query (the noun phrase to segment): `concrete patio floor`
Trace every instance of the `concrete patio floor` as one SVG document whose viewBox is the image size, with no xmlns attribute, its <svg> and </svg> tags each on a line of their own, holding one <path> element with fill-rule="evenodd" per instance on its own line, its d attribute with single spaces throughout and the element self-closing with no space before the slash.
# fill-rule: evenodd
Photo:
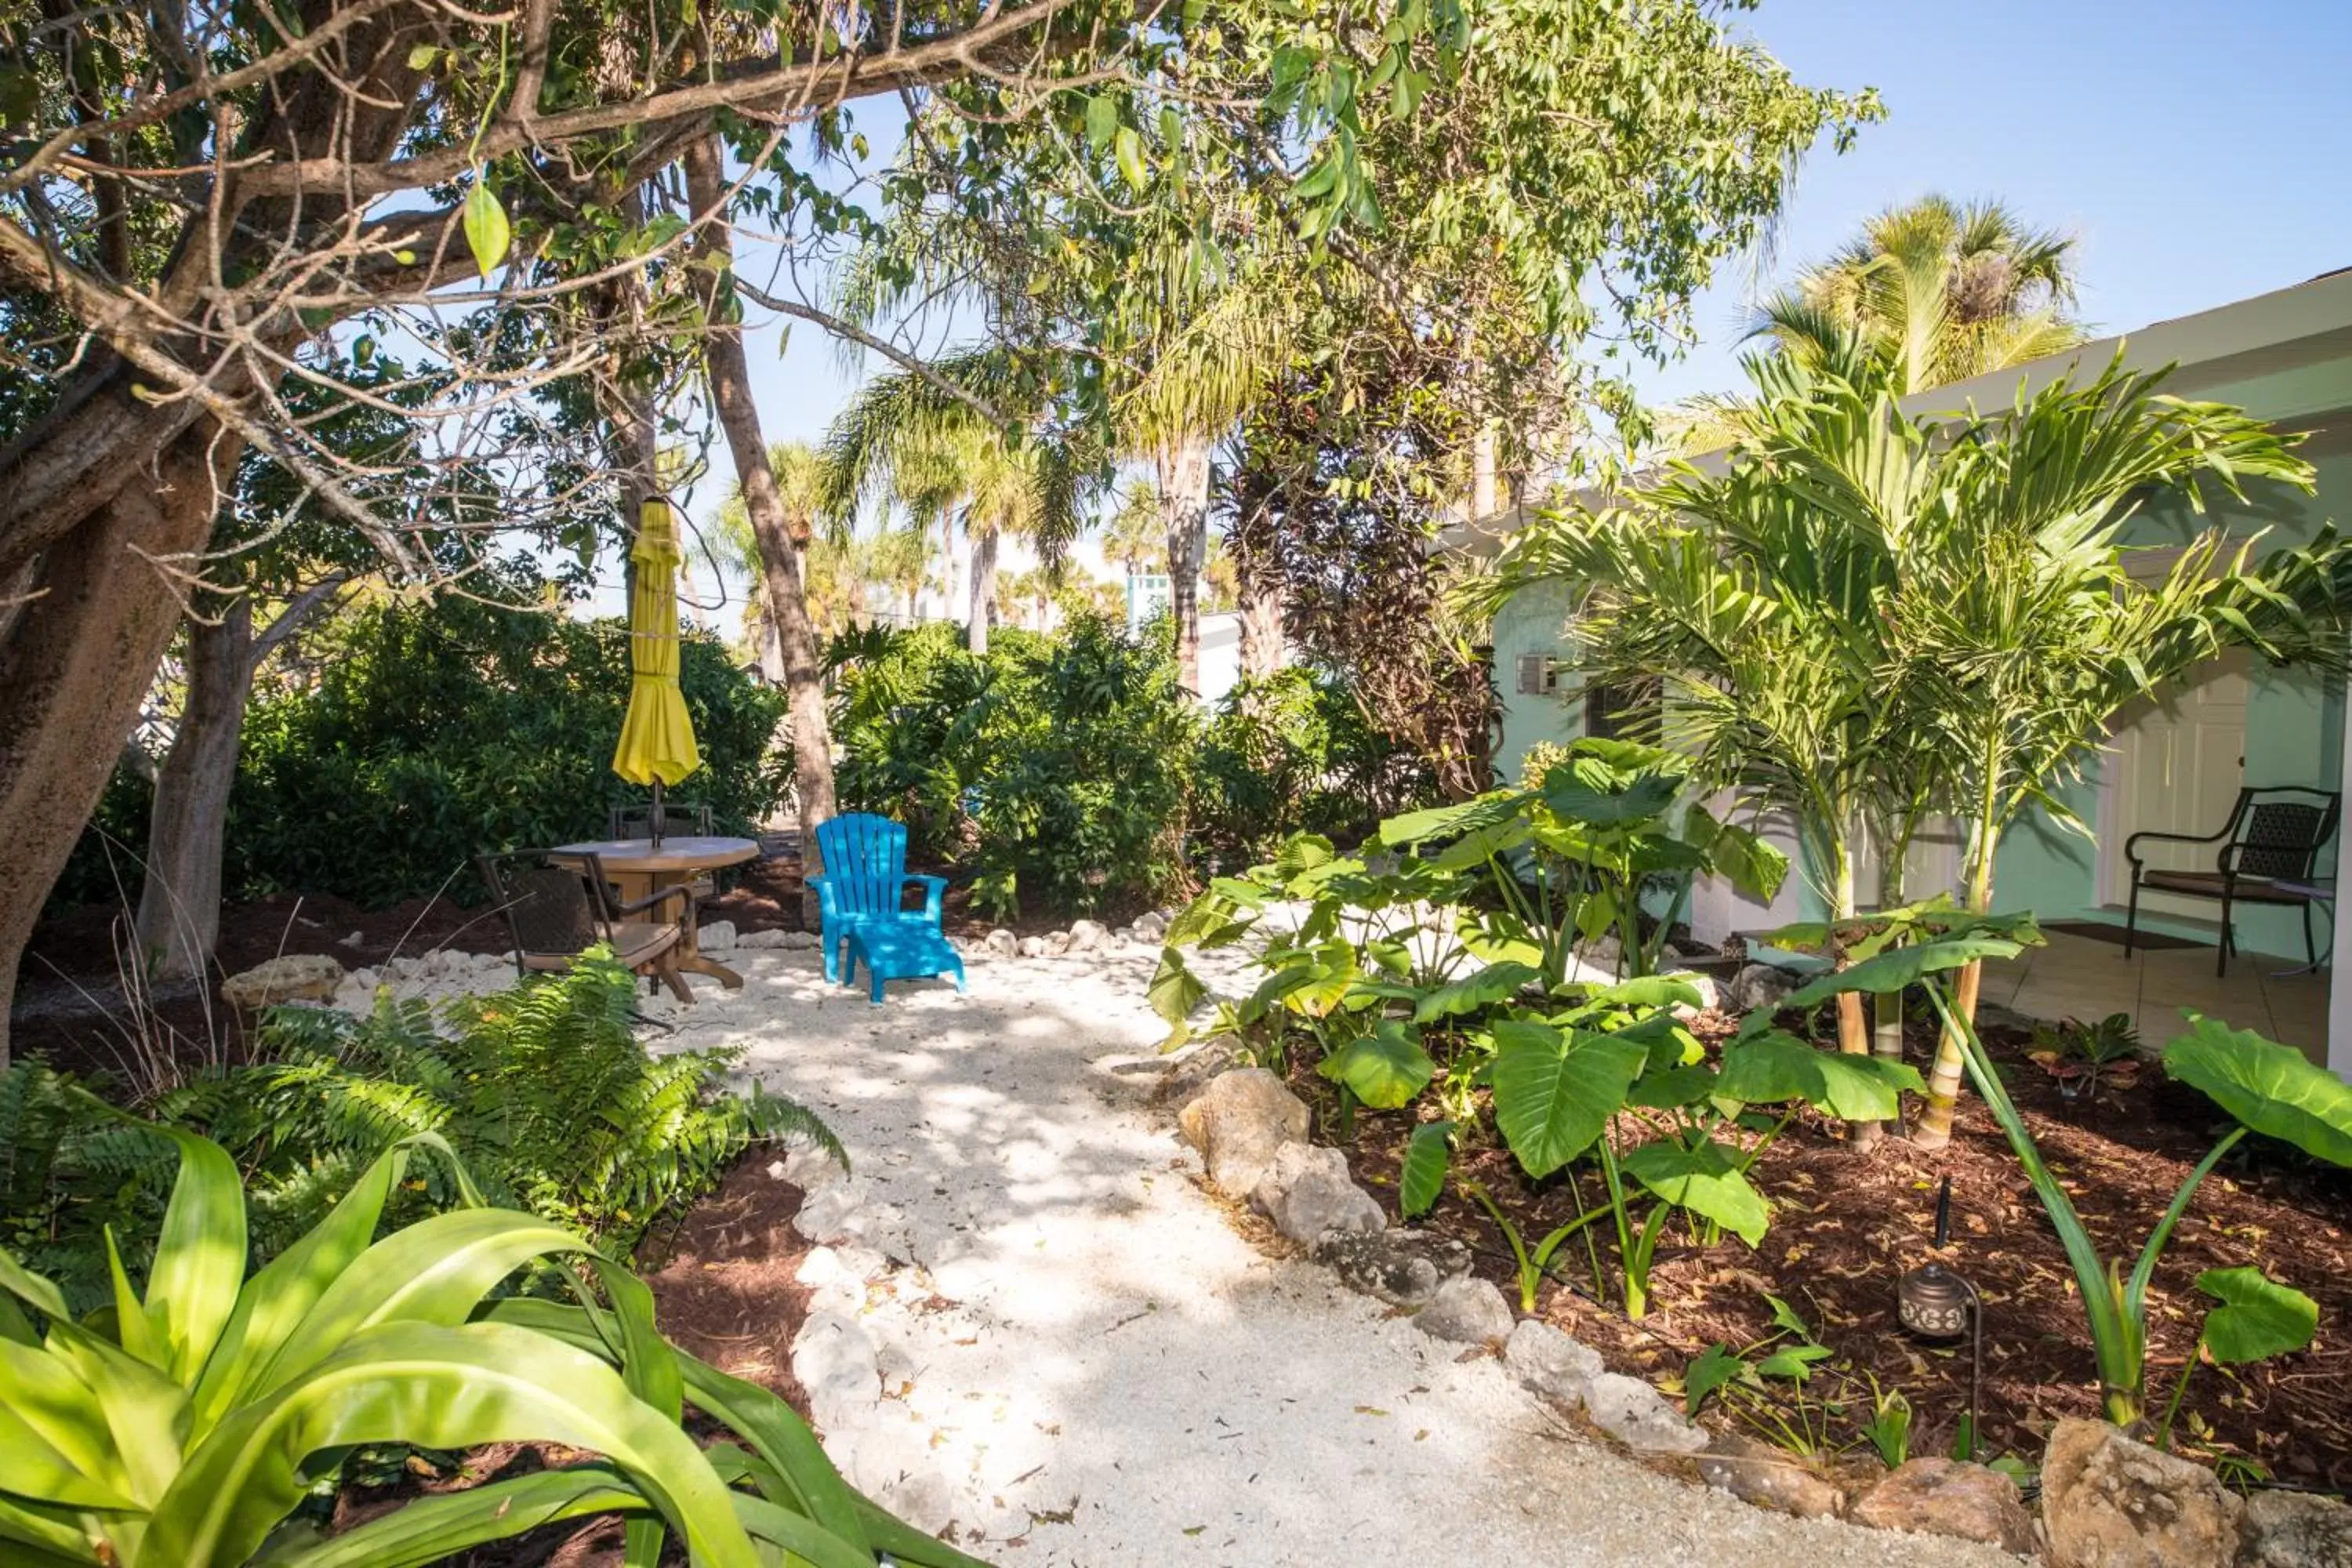
<svg viewBox="0 0 2352 1568">
<path fill-rule="evenodd" d="M 2325 1064 L 2330 974 L 2326 973 L 2282 974 L 2300 960 L 2247 952 L 2232 956 L 2226 977 L 2215 976 L 2213 948 L 2201 946 L 2136 951 L 2126 959 L 2120 945 L 2076 934 L 2051 931 L 2046 947 L 2028 949 L 2015 960 L 1987 965 L 1981 998 L 2030 1017 L 2051 1021 L 2072 1018 L 2093 1022 L 2116 1013 L 2130 1014 L 2146 1047 L 2158 1049 L 2185 1028 L 2181 1009 L 2190 1008 L 2301 1049 L 2315 1061 Z"/>
</svg>

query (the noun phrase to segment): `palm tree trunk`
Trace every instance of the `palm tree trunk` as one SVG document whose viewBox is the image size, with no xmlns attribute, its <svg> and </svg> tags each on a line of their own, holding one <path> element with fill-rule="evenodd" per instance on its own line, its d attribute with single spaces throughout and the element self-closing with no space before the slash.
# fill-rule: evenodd
<svg viewBox="0 0 2352 1568">
<path fill-rule="evenodd" d="M 1873 997 L 1872 1052 L 1880 1058 L 1900 1063 L 1903 1057 L 1903 992 L 1882 993 Z M 1903 906 L 1909 833 L 1883 835 L 1880 848 L 1878 906 L 1882 912 Z M 1901 1124 L 1899 1115 L 1893 1127 L 1899 1131 Z M 1887 1124 L 1873 1124 L 1883 1131 Z"/>
<path fill-rule="evenodd" d="M 718 299 L 719 271 L 702 268 L 709 331 L 705 343 L 706 370 L 717 415 L 737 469 L 760 562 L 768 615 L 776 632 L 788 694 L 788 720 L 799 805 L 801 852 L 805 877 L 823 873 L 814 829 L 836 813 L 829 726 L 817 634 L 807 605 L 800 554 L 767 454 L 733 301 Z M 698 241 L 698 250 L 731 270 L 731 234 L 723 219 L 724 183 L 716 139 L 696 139 L 685 152 L 689 201 L 698 216 L 709 216 Z M 815 924 L 815 893 L 803 888 L 803 923 Z"/>
<path fill-rule="evenodd" d="M 1939 1037 L 1937 1053 L 1928 1079 L 1927 1100 L 1912 1133 L 1913 1142 L 1924 1150 L 1938 1150 L 1949 1144 L 1957 1103 L 1965 1075 L 1965 1048 L 1958 1032 L 1948 1026 Z M 1977 914 L 1990 912 L 1993 863 L 2000 831 L 1992 817 L 1992 803 L 1984 800 L 1973 839 L 1967 908 Z M 1980 993 L 1982 960 L 1977 960 L 1959 969 L 1955 984 L 1954 1012 L 1972 1026 Z"/>
<path fill-rule="evenodd" d="M 1853 864 L 1850 851 L 1842 843 L 1834 853 L 1831 948 L 1833 966 L 1837 971 L 1849 967 L 1851 963 L 1836 935 L 1838 926 L 1854 921 L 1857 912 Z M 1847 992 L 1835 998 L 1840 1052 L 1851 1055 L 1867 1055 L 1871 1047 L 1863 998 L 1859 993 Z M 1857 1152 L 1872 1148 L 1880 1137 L 1879 1122 L 1853 1122 L 1848 1131 L 1852 1145 Z"/>
<path fill-rule="evenodd" d="M 994 602 L 998 539 L 996 531 L 992 528 L 972 538 L 968 628 L 968 647 L 975 655 L 985 655 L 989 649 L 989 638 Z"/>
<path fill-rule="evenodd" d="M 1498 509 L 1498 433 L 1496 424 L 1491 419 L 1483 423 L 1474 440 L 1472 457 L 1473 479 L 1470 500 L 1470 521 L 1476 521 L 1493 515 Z"/>
<path fill-rule="evenodd" d="M 1160 502 L 1167 539 L 1171 610 L 1175 625 L 1179 682 L 1182 691 L 1197 702 L 1200 691 L 1198 581 L 1206 556 L 1211 444 L 1204 437 L 1189 434 L 1162 445 L 1155 455 Z"/>
</svg>

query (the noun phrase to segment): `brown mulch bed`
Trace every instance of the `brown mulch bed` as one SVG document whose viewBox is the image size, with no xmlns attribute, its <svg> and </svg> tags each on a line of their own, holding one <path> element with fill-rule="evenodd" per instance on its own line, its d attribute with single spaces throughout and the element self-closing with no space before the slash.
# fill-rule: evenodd
<svg viewBox="0 0 2352 1568">
<path fill-rule="evenodd" d="M 802 1193 L 765 1173 L 772 1153 L 755 1150 L 732 1168 L 717 1191 L 696 1205 L 671 1234 L 648 1239 L 636 1255 L 639 1268 L 655 1297 L 658 1321 L 674 1344 L 725 1372 L 770 1389 L 806 1418 L 807 1398 L 790 1369 L 789 1346 L 806 1317 L 809 1291 L 793 1279 L 810 1248 L 789 1226 L 802 1201 Z M 498 1444 L 454 1456 L 405 1455 L 396 1478 L 380 1485 L 348 1485 L 335 1502 L 334 1528 L 343 1530 L 388 1511 L 416 1497 L 463 1489 L 590 1458 L 556 1444 Z M 617 1568 L 624 1552 L 620 1521 L 612 1516 L 551 1525 L 448 1559 L 446 1568 Z M 674 1542 L 662 1561 L 683 1564 L 686 1553 Z"/>
<path fill-rule="evenodd" d="M 1703 1250 L 1676 1221 L 1658 1247 L 1649 1316 L 1636 1323 L 1622 1316 L 1613 1237 L 1595 1233 L 1604 1283 L 1596 1301 L 1582 1241 L 1570 1241 L 1539 1294 L 1540 1314 L 1601 1352 L 1614 1369 L 1668 1382 L 1715 1342 L 1740 1351 L 1773 1331 L 1767 1293 L 1786 1299 L 1837 1355 L 1808 1392 L 1846 1405 L 1831 1421 L 1836 1441 L 1855 1441 L 1869 1413 L 1867 1373 L 1914 1405 L 1913 1455 L 1948 1452 L 1968 1398 L 1966 1346 L 1913 1338 L 1895 1321 L 1895 1278 L 1931 1258 L 1937 1184 L 1953 1178 L 1953 1245 L 1941 1256 L 1982 1292 L 1986 1329 L 1981 1458 L 2009 1451 L 2035 1463 L 2055 1418 L 2100 1413 L 2094 1363 L 2070 1266 L 1996 1122 L 1970 1093 L 1950 1148 L 1931 1155 L 1895 1137 L 1864 1153 L 1849 1148 L 1837 1124 L 1808 1114 L 1790 1125 L 1749 1173 L 1772 1207 L 1772 1224 L 1758 1251 L 1731 1237 Z M 2159 1261 L 2150 1296 L 2148 1378 L 2150 1410 L 2161 1414 L 2209 1303 L 2193 1281 L 2206 1268 L 2253 1264 L 2320 1303 L 2319 1334 L 2308 1351 L 2247 1367 L 2200 1366 L 2191 1382 L 2174 1443 L 2186 1450 L 2253 1458 L 2281 1481 L 2338 1490 L 2352 1487 L 2352 1174 L 2250 1140 L 2206 1180 Z M 2227 1124 L 2217 1107 L 2147 1065 L 2088 1103 L 2067 1103 L 2017 1033 L 1992 1030 L 1989 1041 L 2033 1133 L 2101 1247 L 2126 1271 L 2179 1185 Z M 1457 1159 L 1456 1171 L 1481 1183 L 1534 1242 L 1579 1212 L 1564 1176 L 1528 1184 L 1487 1122 L 1489 1143 Z M 1485 1274 L 1517 1300 L 1511 1257 L 1491 1219 L 1451 1191 L 1423 1224 L 1470 1244 Z M 1350 1160 L 1359 1178 L 1391 1203 L 1408 1121 L 1361 1112 Z M 1302 1063 L 1291 1078 L 1328 1125 L 1332 1087 Z M 1914 1025 L 1908 1045 L 1922 1070 L 1934 1047 L 1932 1029 Z M 1578 1166 L 1587 1205 L 1606 1203 L 1597 1173 Z"/>
</svg>

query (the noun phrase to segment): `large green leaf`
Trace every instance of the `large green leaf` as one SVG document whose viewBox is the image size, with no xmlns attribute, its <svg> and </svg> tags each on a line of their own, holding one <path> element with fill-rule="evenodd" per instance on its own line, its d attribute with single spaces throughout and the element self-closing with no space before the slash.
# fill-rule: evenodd
<svg viewBox="0 0 2352 1568">
<path fill-rule="evenodd" d="M 1465 802 L 1408 813 L 1382 821 L 1380 831 L 1381 842 L 1386 847 L 1398 847 L 1437 838 L 1445 838 L 1505 823 L 1513 818 L 1529 797 L 1524 791 L 1494 792 Z"/>
<path fill-rule="evenodd" d="M 1429 1212 L 1442 1193 L 1450 1160 L 1449 1141 L 1454 1123 L 1443 1121 L 1418 1124 L 1408 1142 L 1401 1170 L 1399 1187 L 1401 1215 L 1409 1219 Z"/>
<path fill-rule="evenodd" d="M 1525 1021 L 1504 1020 L 1492 1027 L 1497 1053 L 1494 1069 L 1494 1101 L 1497 1124 L 1516 1156 L 1531 1175 L 1541 1177 L 1556 1171 L 1590 1147 L 1625 1102 L 1628 1090 L 1647 1058 L 1647 1046 L 1639 1039 L 1560 1029 Z"/>
<path fill-rule="evenodd" d="M 1190 971 L 1181 955 L 1172 945 L 1163 950 L 1160 962 L 1150 983 L 1146 997 L 1153 1011 L 1171 1026 L 1171 1033 L 1160 1048 L 1172 1051 L 1189 1037 L 1189 1015 L 1207 994 L 1207 985 Z"/>
<path fill-rule="evenodd" d="M 488 1321 L 451 1326 L 418 1321 L 389 1321 L 352 1333 L 334 1353 L 226 1418 L 190 1454 L 175 1482 L 154 1507 L 140 1556 L 142 1563 L 221 1568 L 245 1562 L 308 1490 L 301 1466 L 313 1453 L 357 1444 L 398 1442 L 449 1449 L 502 1441 L 551 1440 L 602 1454 L 626 1473 L 686 1541 L 698 1568 L 759 1568 L 759 1556 L 735 1517 L 726 1488 L 680 1426 L 631 1394 L 619 1377 L 597 1358 L 519 1327 Z M 839 1568 L 866 1568 L 852 1553 L 838 1560 Z"/>
<path fill-rule="evenodd" d="M 430 1568 L 486 1542 L 510 1537 L 524 1529 L 601 1514 L 651 1510 L 652 1505 L 618 1468 L 602 1463 L 534 1473 L 462 1490 L 416 1498 L 385 1514 L 328 1538 L 299 1526 L 279 1532 L 253 1561 L 252 1568 Z"/>
<path fill-rule="evenodd" d="M 2336 1164 L 2352 1166 L 2352 1088 L 2295 1050 L 2248 1031 L 2233 1030 L 2221 1021 L 2189 1013 L 2190 1029 L 2167 1046 L 2162 1058 L 2167 1074 L 2200 1090 L 2253 1131 L 2291 1143 L 2305 1152 Z"/>
<path fill-rule="evenodd" d="M 1738 1170 L 1729 1152 L 1710 1138 L 1689 1148 L 1670 1140 L 1659 1140 L 1634 1148 L 1621 1162 L 1624 1170 L 1658 1198 L 1689 1210 L 1738 1235 L 1751 1248 L 1759 1245 L 1769 1225 L 1769 1214 L 1764 1201 Z"/>
<path fill-rule="evenodd" d="M 1739 1379 L 1748 1371 L 1744 1361 L 1725 1344 L 1718 1342 L 1688 1363 L 1685 1374 L 1685 1394 L 1686 1413 L 1695 1415 L 1706 1399 L 1722 1388 Z"/>
<path fill-rule="evenodd" d="M 1798 989 L 1779 1005 L 1781 1010 L 1798 1010 L 1814 1006 L 1843 993 L 1883 994 L 1897 992 L 1930 974 L 1955 969 L 1981 959 L 2013 957 L 2021 948 L 2018 942 L 1989 932 L 1956 936 L 1886 952 L 1841 971 L 1822 973 Z M 1770 1015 L 1762 1010 L 1750 1014 L 1741 1028 L 1744 1034 L 1759 1033 L 1770 1026 Z"/>
<path fill-rule="evenodd" d="M 1543 794 L 1546 805 L 1560 817 L 1598 826 L 1615 826 L 1655 817 L 1673 803 L 1680 786 L 1675 779 L 1649 773 L 1621 787 L 1597 786 L 1578 776 L 1573 769 L 1555 768 L 1545 781 Z"/>
<path fill-rule="evenodd" d="M 2310 1343 L 2316 1329 L 2318 1305 L 2308 1295 L 2268 1279 L 2258 1268 L 2238 1267 L 2207 1270 L 2198 1276 L 2197 1287 L 2222 1302 L 2207 1318 L 2203 1331 L 2204 1346 L 2217 1363 L 2235 1364 L 2253 1362 L 2303 1349 Z"/>
<path fill-rule="evenodd" d="M 193 1384 L 235 1311 L 247 1267 L 247 1224 L 242 1179 L 234 1161 L 217 1143 L 176 1128 L 160 1127 L 180 1148 L 180 1165 L 158 1240 L 144 1297 L 148 1318 L 163 1334 L 163 1369 L 184 1385 Z"/>
<path fill-rule="evenodd" d="M 1344 1085 L 1366 1106 L 1375 1110 L 1394 1110 L 1408 1104 L 1434 1077 L 1435 1068 L 1412 1029 L 1398 1020 L 1382 1020 L 1370 1034 L 1358 1037 L 1318 1064 L 1321 1075 Z"/>
<path fill-rule="evenodd" d="M 1510 999 L 1524 988 L 1540 979 L 1539 972 L 1527 963 L 1507 961 L 1492 963 L 1454 982 L 1423 994 L 1415 1008 L 1414 1022 L 1425 1024 L 1442 1018 L 1474 1013 Z"/>
<path fill-rule="evenodd" d="M 1851 1121 L 1889 1121 L 1899 1115 L 1901 1093 L 1923 1093 L 1926 1087 L 1916 1068 L 1892 1058 L 1821 1049 L 1780 1030 L 1734 1039 L 1724 1048 L 1720 1075 L 1720 1092 L 1750 1104 L 1775 1104 L 1799 1099 L 1841 1119 Z"/>
<path fill-rule="evenodd" d="M 1585 983 L 1571 983 L 1582 990 L 1581 1005 L 1594 1007 L 1608 1005 L 1666 1009 L 1683 1005 L 1696 1009 L 1704 1005 L 1704 996 L 1690 981 L 1677 974 L 1640 975 L 1601 986 Z"/>
</svg>

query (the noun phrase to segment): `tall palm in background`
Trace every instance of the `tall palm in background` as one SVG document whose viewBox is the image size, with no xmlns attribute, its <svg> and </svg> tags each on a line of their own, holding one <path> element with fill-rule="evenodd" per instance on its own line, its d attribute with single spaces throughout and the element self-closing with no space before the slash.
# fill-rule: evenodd
<svg viewBox="0 0 2352 1568">
<path fill-rule="evenodd" d="M 911 626 L 916 617 L 919 596 L 924 588 L 940 583 L 935 568 L 941 563 L 941 550 L 933 530 L 927 524 L 886 529 L 868 539 L 862 561 L 865 582 L 882 587 L 902 607 L 903 619 Z"/>
<path fill-rule="evenodd" d="M 1160 513 L 1160 503 L 1156 486 L 1148 479 L 1133 479 L 1121 489 L 1116 505 L 1102 527 L 1100 544 L 1104 560 L 1130 575 L 1165 574 L 1167 563 L 1166 538 Z"/>
<path fill-rule="evenodd" d="M 824 442 L 820 485 L 828 515 L 845 521 L 864 503 L 880 500 L 904 509 L 919 524 L 937 518 L 961 528 L 972 552 L 967 640 L 973 652 L 985 652 L 995 600 L 994 578 L 999 542 L 1008 533 L 1026 537 L 1046 563 L 1058 562 L 1085 524 L 1085 511 L 1104 465 L 1098 445 L 1084 436 L 1068 437 L 1033 415 L 1027 426 L 1007 430 L 981 413 L 974 400 L 1003 410 L 1034 409 L 1039 400 L 1010 357 L 1000 351 L 980 349 L 939 361 L 929 377 L 902 371 L 871 380 L 836 419 Z M 941 380 L 973 395 L 958 397 Z"/>
<path fill-rule="evenodd" d="M 1861 233 L 1825 260 L 1811 265 L 1760 306 L 1747 332 L 1774 353 L 1817 368 L 1844 365 L 1857 348 L 1876 366 L 1872 379 L 1903 396 L 2063 352 L 2086 341 L 2090 330 L 2073 314 L 2078 297 L 2076 243 L 2070 236 L 2032 226 L 1997 200 L 1962 205 L 1933 195 L 1871 217 Z M 1687 454 L 1717 449 L 1738 438 L 1741 397 L 1709 395 L 1692 399 L 1665 416 L 1677 449 Z"/>
<path fill-rule="evenodd" d="M 862 558 L 866 542 L 853 536 L 818 530 L 823 503 L 823 462 L 817 451 L 803 442 L 782 441 L 769 446 L 769 463 L 789 534 L 800 550 L 802 587 L 811 622 L 820 637 L 829 637 L 858 623 L 865 610 L 866 569 Z M 762 565 L 740 475 L 731 485 L 716 518 L 716 538 L 723 559 L 751 583 L 760 583 Z M 745 602 L 745 634 L 758 651 L 763 669 L 774 679 L 782 671 L 778 633 L 764 596 L 755 594 Z"/>
</svg>

